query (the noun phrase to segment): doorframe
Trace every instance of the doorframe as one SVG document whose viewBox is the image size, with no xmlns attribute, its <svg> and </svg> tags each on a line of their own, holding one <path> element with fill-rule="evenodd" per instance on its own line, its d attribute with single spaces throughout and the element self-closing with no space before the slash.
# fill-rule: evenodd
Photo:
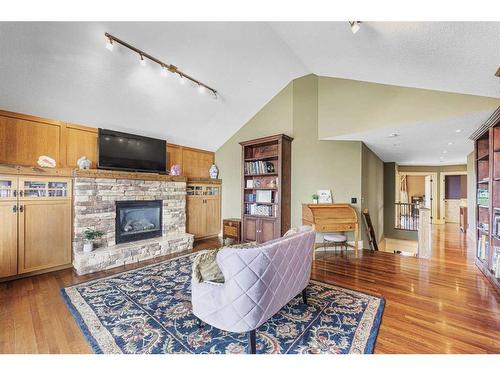
<svg viewBox="0 0 500 375">
<path fill-rule="evenodd" d="M 438 172 L 412 172 L 398 171 L 396 176 L 397 180 L 396 185 L 396 192 L 397 202 L 399 202 L 400 194 L 398 190 L 398 185 L 400 189 L 400 181 L 402 175 L 419 176 L 431 176 L 432 180 L 431 187 L 431 197 L 432 203 L 431 210 L 432 220 L 432 224 L 442 224 L 438 217 L 437 212 L 438 204 L 437 206 L 437 201 L 435 198 L 437 195 L 437 186 Z"/>
<path fill-rule="evenodd" d="M 446 223 L 444 214 L 445 212 L 445 176 L 450 175 L 465 175 L 467 178 L 467 171 L 455 171 L 453 172 L 441 172 L 440 175 L 440 192 L 439 196 L 440 204 L 440 212 L 441 216 L 439 219 L 444 225 L 445 221 Z M 469 193 L 467 190 L 467 200 L 468 202 Z"/>
</svg>

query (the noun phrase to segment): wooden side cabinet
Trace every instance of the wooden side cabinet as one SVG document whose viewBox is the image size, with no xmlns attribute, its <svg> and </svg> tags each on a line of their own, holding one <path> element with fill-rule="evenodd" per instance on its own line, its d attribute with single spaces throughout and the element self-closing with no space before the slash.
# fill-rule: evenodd
<svg viewBox="0 0 500 375">
<path fill-rule="evenodd" d="M 219 235 L 221 228 L 221 187 L 220 183 L 204 183 L 200 182 L 192 183 L 188 182 L 187 189 L 187 197 L 186 208 L 187 220 L 186 231 L 194 235 L 196 239 L 213 237 Z"/>
<path fill-rule="evenodd" d="M 71 260 L 71 192 L 72 185 L 71 178 L 27 176 L 10 176 L 0 175 L 0 238 L 0 278 L 9 277 L 21 274 L 40 271 L 70 264 Z"/>
</svg>

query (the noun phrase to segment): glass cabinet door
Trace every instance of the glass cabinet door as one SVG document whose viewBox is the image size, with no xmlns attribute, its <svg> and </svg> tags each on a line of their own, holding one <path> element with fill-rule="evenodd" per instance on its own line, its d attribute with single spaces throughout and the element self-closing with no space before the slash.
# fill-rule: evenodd
<svg viewBox="0 0 500 375">
<path fill-rule="evenodd" d="M 70 184 L 68 180 L 66 179 L 30 177 L 24 177 L 19 180 L 19 195 L 21 199 L 49 199 L 66 198 L 70 197 L 70 191 L 69 193 Z"/>
<path fill-rule="evenodd" d="M 12 200 L 17 199 L 17 176 L 8 176 L 0 175 L 0 200 Z"/>
</svg>

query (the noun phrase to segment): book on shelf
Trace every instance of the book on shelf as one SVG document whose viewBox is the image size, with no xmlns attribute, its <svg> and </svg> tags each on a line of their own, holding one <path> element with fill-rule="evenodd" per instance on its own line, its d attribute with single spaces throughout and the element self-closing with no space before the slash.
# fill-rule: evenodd
<svg viewBox="0 0 500 375">
<path fill-rule="evenodd" d="M 488 206 L 489 204 L 489 190 L 487 189 L 478 188 L 477 191 L 477 204 L 479 205 L 483 205 Z"/>
<path fill-rule="evenodd" d="M 275 171 L 274 165 L 272 162 L 264 161 L 254 161 L 252 162 L 245 162 L 244 167 L 244 173 L 247 174 L 261 174 L 274 173 Z"/>
<path fill-rule="evenodd" d="M 276 210 L 275 206 L 264 205 L 260 205 L 256 203 L 252 203 L 246 205 L 245 213 L 248 214 L 255 216 L 265 216 L 272 217 L 276 215 Z"/>
<path fill-rule="evenodd" d="M 272 191 L 268 190 L 256 190 L 256 197 L 255 201 L 259 203 L 272 203 Z"/>
</svg>

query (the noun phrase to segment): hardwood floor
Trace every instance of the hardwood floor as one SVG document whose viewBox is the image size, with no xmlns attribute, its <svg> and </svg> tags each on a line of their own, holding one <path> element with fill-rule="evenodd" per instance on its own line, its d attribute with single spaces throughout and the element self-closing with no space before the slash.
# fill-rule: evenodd
<svg viewBox="0 0 500 375">
<path fill-rule="evenodd" d="M 319 252 L 313 267 L 312 277 L 318 280 L 385 297 L 386 305 L 374 353 L 500 353 L 500 297 L 474 264 L 474 248 L 468 247 L 465 236 L 459 232 L 458 225 L 447 224 L 434 227 L 432 259 L 426 260 L 380 252 L 360 251 L 357 256 L 351 251 L 349 255 Z M 80 278 L 69 269 L 0 284 L 0 353 L 92 353 L 60 296 L 59 288 L 84 281 L 109 275 L 138 267 L 130 265 Z M 219 243 L 216 239 L 197 242 L 194 250 L 217 247 Z M 142 262 L 140 266 L 159 261 Z"/>
</svg>

